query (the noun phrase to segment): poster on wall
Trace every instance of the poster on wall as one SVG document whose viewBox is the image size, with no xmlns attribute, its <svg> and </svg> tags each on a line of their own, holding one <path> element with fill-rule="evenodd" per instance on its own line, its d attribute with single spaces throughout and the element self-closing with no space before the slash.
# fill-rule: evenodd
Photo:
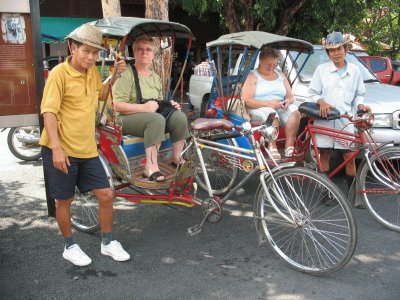
<svg viewBox="0 0 400 300">
<path fill-rule="evenodd" d="M 36 91 L 34 73 L 32 37 L 30 19 L 30 15 L 25 13 L 0 13 L 1 30 L 0 39 L 0 116 L 18 115 L 27 114 L 35 114 L 37 111 Z"/>
<path fill-rule="evenodd" d="M 11 15 L 3 14 L 1 21 L 2 31 L 3 35 L 3 39 L 5 43 L 18 44 L 25 44 L 26 42 L 25 22 L 23 17 L 19 15 Z"/>
</svg>

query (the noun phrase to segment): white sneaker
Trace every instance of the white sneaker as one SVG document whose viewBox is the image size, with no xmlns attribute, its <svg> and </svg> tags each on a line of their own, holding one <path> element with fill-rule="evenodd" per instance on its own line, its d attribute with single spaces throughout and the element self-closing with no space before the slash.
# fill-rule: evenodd
<svg viewBox="0 0 400 300">
<path fill-rule="evenodd" d="M 105 244 L 101 243 L 101 254 L 111 256 L 114 260 L 119 261 L 126 261 L 130 259 L 130 255 L 123 249 L 121 244 L 118 241 L 114 240 L 107 245 L 103 245 Z"/>
<path fill-rule="evenodd" d="M 64 247 L 63 258 L 78 266 L 86 266 L 92 263 L 92 261 L 81 249 L 78 244 L 74 244 L 68 248 L 69 249 L 65 248 Z"/>
</svg>

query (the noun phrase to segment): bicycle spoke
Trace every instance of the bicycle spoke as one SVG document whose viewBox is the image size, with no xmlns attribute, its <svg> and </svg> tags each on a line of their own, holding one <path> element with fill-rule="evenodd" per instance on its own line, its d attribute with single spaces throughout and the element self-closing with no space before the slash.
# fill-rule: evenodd
<svg viewBox="0 0 400 300">
<path fill-rule="evenodd" d="M 329 273 L 339 269 L 346 264 L 351 257 L 355 247 L 355 226 L 353 217 L 343 195 L 329 179 L 311 170 L 298 168 L 281 170 L 273 174 L 275 180 L 270 179 L 266 187 L 270 187 L 269 193 L 265 193 L 262 187 L 257 191 L 257 196 L 260 202 L 259 207 L 260 222 L 268 240 L 275 251 L 291 266 L 305 272 L 315 274 Z M 334 206 L 325 205 L 322 200 L 323 196 L 330 194 Z M 293 225 L 281 214 L 286 215 L 289 219 L 293 218 Z M 275 206 L 269 203 L 274 202 Z"/>
<path fill-rule="evenodd" d="M 361 189 L 359 192 L 363 197 L 367 207 L 378 222 L 390 229 L 400 231 L 400 147 L 382 148 L 375 156 L 375 154 L 370 157 L 371 171 L 369 163 L 365 163 L 360 172 L 360 185 Z"/>
</svg>

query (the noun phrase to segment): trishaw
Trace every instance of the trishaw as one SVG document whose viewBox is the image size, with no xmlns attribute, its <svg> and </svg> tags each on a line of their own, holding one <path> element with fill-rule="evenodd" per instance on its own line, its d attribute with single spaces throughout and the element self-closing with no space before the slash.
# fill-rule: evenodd
<svg viewBox="0 0 400 300">
<path fill-rule="evenodd" d="M 314 103 L 306 102 L 299 105 L 299 110 L 304 117 L 303 121 L 304 128 L 300 130 L 292 157 L 281 159 L 276 163 L 295 162 L 318 170 L 322 169 L 315 140 L 315 134 L 325 135 L 335 139 L 348 149 L 354 151 L 353 155 L 348 159 L 340 164 L 327 175 L 332 179 L 353 157 L 362 157 L 363 159 L 358 168 L 356 179 L 349 193 L 349 199 L 360 207 L 365 205 L 378 222 L 392 230 L 400 231 L 400 148 L 375 143 L 372 133 L 374 119 L 374 115 L 358 112 L 355 116 L 349 112 L 342 114 L 334 109 L 328 119 L 346 118 L 358 128 L 356 134 L 347 134 L 340 130 L 334 130 L 313 125 L 313 119 L 320 119 L 318 106 Z M 234 124 L 239 125 L 246 121 L 248 117 L 241 95 L 241 87 L 250 71 L 258 65 L 258 53 L 264 47 L 271 47 L 281 51 L 283 58 L 279 63 L 279 67 L 286 75 L 292 87 L 303 68 L 307 68 L 307 62 L 313 46 L 303 41 L 262 32 L 240 32 L 222 36 L 218 39 L 207 43 L 209 59 L 214 78 L 213 84 L 210 94 L 208 116 L 231 120 Z M 238 162 L 239 168 L 234 166 L 219 153 L 203 153 L 214 193 L 222 195 L 227 192 L 237 181 L 238 169 L 244 169 L 243 161 Z M 250 149 L 249 141 L 244 136 L 231 140 L 219 141 L 222 143 L 239 145 L 243 148 Z M 285 137 L 282 127 L 277 142 L 278 148 L 283 146 Z M 199 173 L 196 180 L 201 187 L 206 187 Z M 265 156 L 269 157 L 268 149 L 264 148 L 263 152 Z"/>
<path fill-rule="evenodd" d="M 214 78 L 206 108 L 206 116 L 213 118 L 223 118 L 231 121 L 237 126 L 249 120 L 244 103 L 241 97 L 241 87 L 251 70 L 258 66 L 258 55 L 263 48 L 270 47 L 280 51 L 284 58 L 279 62 L 280 68 L 286 75 L 290 84 L 294 85 L 303 68 L 307 62 L 309 55 L 313 53 L 313 46 L 308 42 L 301 40 L 260 31 L 246 31 L 224 35 L 213 41 L 207 42 L 207 51 L 211 69 Z M 218 159 L 215 154 L 211 156 L 204 154 L 208 163 L 219 166 L 213 168 L 209 175 L 214 193 L 218 195 L 226 193 L 235 183 L 238 175 L 237 171 L 232 169 L 229 165 Z M 233 140 L 219 141 L 238 145 L 244 148 L 251 148 L 249 141 L 244 136 Z M 284 142 L 284 132 L 281 127 L 277 142 L 278 147 L 283 146 Z M 199 175 L 197 181 L 201 188 L 207 188 Z M 302 60 L 297 61 L 301 55 Z"/>
<path fill-rule="evenodd" d="M 168 179 L 165 183 L 151 182 L 141 177 L 144 154 L 144 148 L 141 138 L 122 136 L 120 126 L 116 124 L 114 112 L 112 108 L 112 121 L 104 125 L 99 124 L 97 131 L 99 154 L 110 183 L 116 197 L 124 198 L 130 202 L 179 205 L 186 207 L 201 206 L 203 214 L 200 223 L 188 228 L 188 233 L 192 235 L 199 233 L 205 221 L 216 222 L 221 219 L 222 205 L 255 174 L 259 175 L 260 183 L 254 198 L 254 222 L 260 243 L 268 241 L 272 248 L 289 266 L 300 271 L 316 275 L 331 273 L 343 267 L 351 259 L 356 243 L 356 227 L 351 211 L 341 191 L 324 176 L 310 169 L 295 167 L 293 163 L 278 164 L 262 153 L 262 146 L 265 141 L 277 138 L 277 130 L 270 117 L 265 123 L 247 122 L 237 125 L 228 120 L 199 118 L 193 121 L 191 135 L 186 142 L 180 165 L 173 168 L 170 163 L 170 147 L 167 142 L 160 154 L 159 166 Z M 144 34 L 156 37 L 160 40 L 160 51 L 174 47 L 176 40 L 185 40 L 189 51 L 192 35 L 187 27 L 178 23 L 126 17 L 113 17 L 92 23 L 103 31 L 106 48 L 109 41 L 119 40 L 111 46 L 119 52 L 132 43 L 137 36 Z M 219 153 L 221 159 L 232 162 L 233 169 L 243 166 L 247 173 L 244 179 L 221 199 L 212 189 L 204 154 Z M 92 192 L 82 193 L 76 190 L 76 197 L 71 210 L 73 227 L 85 232 L 94 232 L 99 229 L 98 204 Z M 177 86 L 170 94 L 171 61 L 167 63 L 161 57 L 161 72 L 167 70 L 164 83 L 166 85 L 165 94 L 167 100 L 173 99 Z M 194 180 L 199 169 L 207 192 L 205 199 L 199 199 Z M 230 142 L 233 138 L 245 138 L 251 148 L 244 148 Z M 325 206 L 322 200 L 328 194 L 335 206 Z M 211 171 L 213 166 L 206 162 Z"/>
</svg>

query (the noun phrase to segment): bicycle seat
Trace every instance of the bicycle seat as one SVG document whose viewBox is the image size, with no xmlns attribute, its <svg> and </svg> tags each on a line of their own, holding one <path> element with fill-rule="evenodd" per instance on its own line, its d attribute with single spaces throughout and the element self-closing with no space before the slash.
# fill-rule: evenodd
<svg viewBox="0 0 400 300">
<path fill-rule="evenodd" d="M 335 108 L 331 108 L 329 113 L 327 117 L 324 117 L 320 116 L 320 107 L 317 103 L 311 102 L 305 102 L 301 104 L 300 103 L 299 108 L 298 107 L 299 112 L 303 113 L 312 117 L 315 119 L 326 120 L 332 120 L 340 118 L 340 112 L 339 110 Z"/>
<path fill-rule="evenodd" d="M 223 119 L 216 119 L 198 118 L 191 123 L 192 128 L 196 130 L 209 130 L 218 129 L 230 131 L 234 126 L 234 125 L 231 121 Z"/>
</svg>

